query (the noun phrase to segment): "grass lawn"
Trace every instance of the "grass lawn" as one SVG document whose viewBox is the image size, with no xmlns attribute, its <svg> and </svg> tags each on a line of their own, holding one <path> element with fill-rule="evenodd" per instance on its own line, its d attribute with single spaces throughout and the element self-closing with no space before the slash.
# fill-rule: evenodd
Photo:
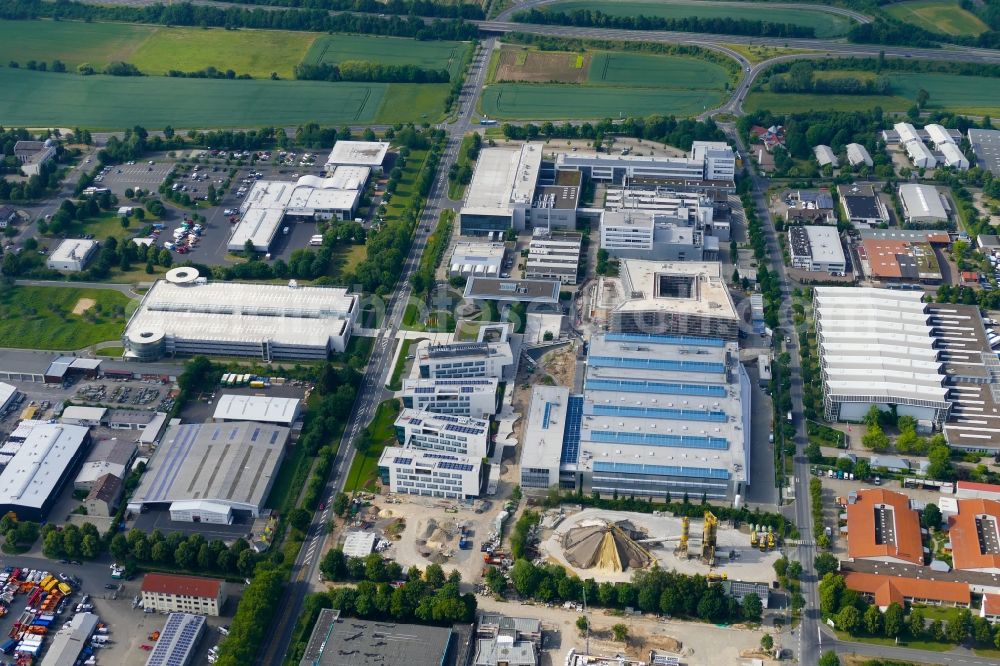
<svg viewBox="0 0 1000 666">
<path fill-rule="evenodd" d="M 778 4 L 759 3 L 691 2 L 684 1 L 665 3 L 637 0 L 620 1 L 568 0 L 550 5 L 546 9 L 553 12 L 572 12 L 578 10 L 595 10 L 611 16 L 646 16 L 673 19 L 681 19 L 691 17 L 708 18 L 725 18 L 768 21 L 774 23 L 785 23 L 814 28 L 816 38 L 842 37 L 854 25 L 854 21 L 846 17 L 819 10 L 789 8 Z"/>
<path fill-rule="evenodd" d="M 438 119 L 442 114 L 448 84 L 402 84 L 294 81 L 184 79 L 180 78 L 88 76 L 35 72 L 19 69 L 0 68 L 0 88 L 6 92 L 0 99 L 0 116 L 8 126 L 84 126 L 93 129 L 114 129 L 138 124 L 152 129 L 168 125 L 190 127 L 232 127 L 277 126 L 313 121 L 326 124 L 345 123 L 389 123 Z M 34 104 L 24 105 L 18 100 L 33 99 Z"/>
<path fill-rule="evenodd" d="M 406 339 L 402 340 L 399 353 L 387 388 L 392 391 L 396 391 L 401 390 L 402 374 L 408 360 L 407 357 L 410 353 L 410 349 L 426 338 L 419 338 L 415 339 Z"/>
<path fill-rule="evenodd" d="M 846 632 L 834 629 L 835 632 L 840 640 L 858 642 L 889 647 L 903 647 L 912 649 L 923 650 L 930 652 L 946 652 L 952 650 L 956 645 L 952 643 L 942 642 L 927 640 L 905 640 L 901 638 L 898 643 L 893 638 L 853 635 Z"/>
<path fill-rule="evenodd" d="M 464 136 L 459 149 L 457 163 L 460 167 L 470 163 L 467 155 L 467 151 L 472 145 L 472 135 L 471 133 Z M 465 191 L 467 186 L 457 181 L 449 181 L 448 198 L 454 201 L 461 201 L 464 197 Z"/>
<path fill-rule="evenodd" d="M 364 244 L 342 244 L 334 246 L 331 263 L 331 277 L 338 277 L 353 272 L 357 265 L 366 258 L 366 248 Z"/>
<path fill-rule="evenodd" d="M 946 623 L 957 619 L 959 615 L 959 609 L 952 607 L 929 606 L 919 605 L 915 607 L 922 609 L 921 610 L 928 621 L 939 620 Z"/>
<path fill-rule="evenodd" d="M 120 338 L 128 316 L 137 301 L 132 301 L 119 291 L 70 287 L 37 287 L 13 286 L 0 290 L 0 347 L 32 348 L 50 350 L 77 350 L 96 343 Z M 94 305 L 81 314 L 73 314 L 74 308 L 82 309 L 88 303 L 85 299 L 95 301 Z"/>
<path fill-rule="evenodd" d="M 350 493 L 374 488 L 378 474 L 377 465 L 382 452 L 386 446 L 395 441 L 394 422 L 400 411 L 400 402 L 394 399 L 390 399 L 379 404 L 368 428 L 371 437 L 369 445 L 363 453 L 359 451 L 354 458 L 344 488 L 345 492 Z"/>
<path fill-rule="evenodd" d="M 102 68 L 110 62 L 117 60 L 131 62 L 137 48 L 156 31 L 157 27 L 115 23 L 89 23 L 66 21 L 4 21 L 0 22 L 0 62 L 5 66 L 11 60 L 19 62 L 22 69 L 29 60 L 43 61 L 50 65 L 52 60 L 58 59 L 64 62 L 69 70 L 74 71 L 79 64 L 89 63 L 96 68 Z"/>
<path fill-rule="evenodd" d="M 588 74 L 588 83 L 600 85 L 651 88 L 670 88 L 688 90 L 723 89 L 729 78 L 729 72 L 720 65 L 699 59 L 623 52 L 600 52 L 593 56 Z"/>
<path fill-rule="evenodd" d="M 102 241 L 110 237 L 121 239 L 134 237 L 139 230 L 149 222 L 144 220 L 140 223 L 132 217 L 129 228 L 125 229 L 121 225 L 120 218 L 115 211 L 110 211 L 84 221 L 73 220 L 61 234 L 71 237 L 81 237 L 87 234 L 92 234 L 96 240 Z M 54 239 L 49 245 L 53 248 L 59 243 Z"/>
<path fill-rule="evenodd" d="M 574 119 L 596 119 L 657 114 L 683 116 L 693 116 L 720 104 L 724 96 L 722 90 L 693 90 L 658 88 L 636 88 L 547 84 L 504 84 L 492 84 L 484 89 L 481 99 L 482 112 L 491 117 L 506 119 L 555 120 L 570 117 Z"/>
<path fill-rule="evenodd" d="M 311 45 L 303 61 L 311 64 L 326 63 L 334 64 L 346 61 L 370 61 L 393 65 L 413 65 L 427 69 L 447 69 L 453 78 L 459 75 L 462 66 L 471 48 L 470 43 L 450 41 L 420 41 L 404 38 L 339 34 L 319 36 Z"/>
<path fill-rule="evenodd" d="M 124 348 L 120 346 L 116 346 L 110 347 L 103 348 L 97 351 L 97 355 L 117 358 L 122 356 L 124 352 Z"/>
<path fill-rule="evenodd" d="M 897 19 L 928 31 L 956 36 L 967 35 L 976 36 L 988 30 L 988 26 L 976 15 L 962 8 L 957 0 L 912 0 L 888 5 L 883 9 L 886 13 Z"/>
<path fill-rule="evenodd" d="M 298 499 L 298 494 L 306 483 L 314 459 L 306 454 L 306 449 L 301 446 L 293 446 L 282 462 L 267 499 L 265 506 L 279 512 L 283 512 L 294 507 Z M 291 493 L 294 488 L 295 494 Z"/>
<path fill-rule="evenodd" d="M 406 308 L 401 323 L 401 328 L 413 331 L 423 331 L 427 329 L 424 324 L 420 319 L 421 307 L 416 303 L 409 303 Z"/>
<path fill-rule="evenodd" d="M 147 74 L 163 74 L 171 69 L 189 72 L 212 66 L 221 71 L 232 69 L 238 74 L 248 74 L 256 78 L 268 78 L 273 71 L 283 78 L 294 78 L 294 66 L 301 62 L 317 37 L 316 33 L 270 30 L 232 30 L 171 27 L 158 29 L 139 47 L 128 61 Z"/>
</svg>

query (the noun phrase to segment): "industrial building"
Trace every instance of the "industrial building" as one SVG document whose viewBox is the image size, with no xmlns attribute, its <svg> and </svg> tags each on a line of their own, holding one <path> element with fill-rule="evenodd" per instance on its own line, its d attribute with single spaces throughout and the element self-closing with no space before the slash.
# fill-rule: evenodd
<svg viewBox="0 0 1000 666">
<path fill-rule="evenodd" d="M 454 454 L 480 459 L 488 454 L 489 445 L 490 425 L 488 420 L 422 411 L 403 408 L 395 422 L 396 437 L 401 446 L 405 448 Z"/>
<path fill-rule="evenodd" d="M 388 623 L 356 618 L 340 618 L 340 611 L 336 609 L 321 609 L 299 666 L 443 666 L 450 654 L 465 647 L 455 644 L 452 628 L 395 623 Z"/>
<path fill-rule="evenodd" d="M 415 355 L 420 378 L 425 379 L 491 378 L 506 380 L 512 377 L 516 369 L 515 358 L 512 348 L 511 327 L 508 322 L 480 327 L 476 342 L 457 342 L 437 344 L 421 343 Z"/>
<path fill-rule="evenodd" d="M 0 451 L 0 461 L 3 465 L 0 474 L 0 515 L 12 512 L 21 520 L 40 521 L 44 519 L 81 460 L 89 449 L 91 441 L 89 429 L 85 427 L 38 421 L 21 421 L 7 439 Z"/>
<path fill-rule="evenodd" d="M 813 150 L 817 161 L 820 167 L 829 166 L 835 168 L 839 167 L 839 161 L 836 155 L 830 146 L 824 145 L 816 145 Z"/>
<path fill-rule="evenodd" d="M 737 339 L 740 320 L 723 277 L 721 264 L 717 262 L 656 262 L 624 259 L 621 263 L 619 279 L 603 279 L 598 300 L 613 303 L 608 323 L 610 331 L 617 333 L 637 333 L 705 336 L 733 340 Z"/>
<path fill-rule="evenodd" d="M 886 284 L 911 284 L 915 283 L 936 284 L 942 280 L 942 273 L 933 247 L 927 242 L 878 238 L 863 238 L 860 244 L 856 246 L 862 270 L 868 278 Z"/>
<path fill-rule="evenodd" d="M 43 374 L 43 381 L 48 384 L 64 384 L 67 380 L 78 379 L 96 379 L 99 375 L 102 362 L 100 359 L 91 359 L 72 356 L 60 356 L 53 359 Z"/>
<path fill-rule="evenodd" d="M 785 221 L 790 224 L 804 224 L 808 225 L 825 224 L 835 225 L 837 221 L 832 195 L 826 190 L 796 190 L 789 193 L 785 200 L 786 208 Z"/>
<path fill-rule="evenodd" d="M 342 352 L 346 349 L 359 309 L 359 297 L 343 288 L 298 285 L 292 280 L 288 286 L 231 282 L 209 282 L 198 278 L 197 270 L 186 267 L 172 270 L 165 280 L 157 280 L 145 295 L 128 322 L 123 337 L 126 359 L 149 362 L 167 356 L 206 354 L 214 356 L 238 356 L 255 358 L 268 362 L 274 359 L 300 359 L 325 360 L 330 352 Z"/>
<path fill-rule="evenodd" d="M 605 200 L 605 213 L 612 212 L 643 211 L 655 215 L 659 219 L 671 222 L 678 226 L 694 227 L 709 235 L 713 235 L 722 240 L 729 241 L 730 228 L 728 220 L 716 220 L 716 205 L 729 203 L 724 199 L 714 199 L 701 192 L 690 192 L 658 186 L 653 188 L 636 186 L 627 186 L 623 187 L 609 186 L 606 191 Z"/>
<path fill-rule="evenodd" d="M 481 150 L 467 193 L 466 200 L 459 213 L 459 226 L 462 235 L 484 235 L 494 232 L 504 232 L 509 229 L 524 230 L 528 224 L 542 160 L 543 143 L 527 143 L 519 148 L 495 147 Z M 574 208 L 572 212 L 574 223 L 576 213 Z"/>
<path fill-rule="evenodd" d="M 840 235 L 836 227 L 826 226 L 791 226 L 788 231 L 789 241 L 789 248 L 792 267 L 814 272 L 842 273 L 846 271 L 846 258 Z"/>
<path fill-rule="evenodd" d="M 257 517 L 263 506 L 284 455 L 284 449 L 289 437 L 289 429 L 278 426 L 245 422 L 171 425 L 149 462 L 140 484 L 129 502 L 129 510 L 137 513 L 150 508 L 169 508 L 172 520 L 226 524 L 232 523 L 234 511 Z"/>
<path fill-rule="evenodd" d="M 947 388 L 922 292 L 878 289 L 863 287 L 816 287 L 814 296 L 817 339 L 823 376 L 825 418 L 829 421 L 861 421 L 873 403 L 883 410 L 895 405 L 897 413 L 938 426 L 943 425 L 950 407 Z"/>
<path fill-rule="evenodd" d="M 383 141 L 374 141 L 376 142 L 339 140 L 335 144 L 326 161 L 326 168 L 328 172 L 341 167 L 363 167 L 379 173 L 383 170 L 390 143 Z"/>
<path fill-rule="evenodd" d="M 41 661 L 41 666 L 75 666 L 79 661 L 84 648 L 90 644 L 91 638 L 95 634 L 99 620 L 99 616 L 89 612 L 76 613 L 56 632 L 52 636 L 52 640 Z"/>
<path fill-rule="evenodd" d="M 499 381 L 495 376 L 482 378 L 432 379 L 403 379 L 400 396 L 404 407 L 424 411 L 483 419 L 487 419 L 496 413 L 497 403 L 497 392 Z"/>
<path fill-rule="evenodd" d="M 571 171 L 557 171 L 551 184 L 539 183 L 533 196 L 530 221 L 533 227 L 547 229 L 575 229 L 582 182 L 582 173 Z"/>
<path fill-rule="evenodd" d="M 40 175 L 42 165 L 53 158 L 56 153 L 56 145 L 50 138 L 44 141 L 22 140 L 15 142 L 13 150 L 15 156 L 20 164 L 21 171 L 27 176 Z"/>
<path fill-rule="evenodd" d="M 291 427 L 300 417 L 301 402 L 299 399 L 270 396 L 259 396 L 225 393 L 218 398 L 213 416 L 213 420 L 220 422 L 235 421 L 242 421 L 273 424 Z"/>
<path fill-rule="evenodd" d="M 968 159 L 957 145 L 953 143 L 946 143 L 939 148 L 942 155 L 942 162 L 945 166 L 953 168 L 957 170 L 965 170 L 969 168 L 970 164 Z"/>
<path fill-rule="evenodd" d="M 19 394 L 19 393 L 15 386 L 6 383 L 0 382 L 0 413 L 3 413 L 14 405 Z"/>
<path fill-rule="evenodd" d="M 924 550 L 922 542 L 919 513 L 910 506 L 909 497 L 904 494 L 883 489 L 865 489 L 857 492 L 857 502 L 847 505 L 848 547 L 848 556 L 851 560 L 860 559 L 874 560 L 879 562 L 920 565 L 924 565 Z"/>
<path fill-rule="evenodd" d="M 847 144 L 847 154 L 848 160 L 851 166 L 855 166 L 864 165 L 869 167 L 873 166 L 873 161 L 869 152 L 866 147 L 861 144 L 855 143 Z"/>
<path fill-rule="evenodd" d="M 678 223 L 674 218 L 644 210 L 606 211 L 602 213 L 600 227 L 601 235 L 600 248 L 617 258 L 656 261 L 703 261 L 709 258 L 716 258 L 718 254 L 718 238 L 706 237 L 698 227 Z"/>
<path fill-rule="evenodd" d="M 415 448 L 385 447 L 378 463 L 383 486 L 393 493 L 459 500 L 478 498 L 482 484 L 482 457 L 450 454 L 427 451 Z"/>
<path fill-rule="evenodd" d="M 957 499 L 984 499 L 996 501 L 1000 501 L 1000 485 L 958 480 L 955 485 L 955 495 Z"/>
<path fill-rule="evenodd" d="M 723 142 L 694 141 L 688 157 L 673 157 L 591 154 L 577 152 L 557 155 L 555 167 L 558 171 L 574 170 L 582 172 L 584 176 L 596 181 L 620 184 L 626 181 L 656 182 L 690 186 L 696 189 L 707 186 L 732 187 L 734 179 L 736 159 L 731 147 Z"/>
<path fill-rule="evenodd" d="M 48 269 L 71 272 L 79 272 L 85 269 L 98 251 L 99 244 L 96 240 L 76 239 L 65 239 L 50 253 L 46 262 Z"/>
<path fill-rule="evenodd" d="M 189 613 L 213 616 L 219 616 L 226 599 L 225 583 L 221 580 L 193 576 L 159 573 L 146 573 L 143 578 L 140 591 L 144 608 L 152 608 L 157 611 L 171 613 Z"/>
<path fill-rule="evenodd" d="M 502 302 L 513 302 L 554 305 L 558 303 L 561 281 L 553 279 L 511 279 L 480 277 L 474 277 L 468 280 L 463 294 L 464 298 L 475 301 L 486 300 Z"/>
<path fill-rule="evenodd" d="M 889 222 L 889 214 L 886 207 L 870 184 L 856 184 L 849 185 L 839 185 L 837 190 L 846 219 L 853 224 L 861 226 L 876 226 L 880 224 Z"/>
<path fill-rule="evenodd" d="M 535 228 L 528 249 L 528 255 L 524 275 L 525 279 L 552 279 L 566 285 L 577 285 L 583 234 L 573 231 L 554 231 L 546 229 Z"/>
<path fill-rule="evenodd" d="M 969 142 L 976 156 L 978 167 L 988 170 L 995 176 L 1000 176 L 1000 130 L 970 129 L 968 133 Z"/>
<path fill-rule="evenodd" d="M 933 225 L 942 226 L 947 224 L 949 217 L 940 193 L 935 186 L 918 184 L 904 184 L 899 186 L 899 195 L 906 223 L 914 225 Z"/>
<path fill-rule="evenodd" d="M 448 273 L 449 277 L 470 277 L 474 275 L 496 277 L 500 276 L 506 250 L 505 244 L 501 242 L 457 242 L 455 246 L 450 260 Z"/>
<path fill-rule="evenodd" d="M 299 219 L 306 220 L 347 220 L 353 218 L 367 181 L 368 173 L 359 166 L 338 167 L 327 179 L 309 175 L 300 177 L 296 182 L 269 180 L 258 180 L 251 187 L 240 207 L 240 219 L 234 228 L 228 244 L 228 250 L 232 252 L 243 251 L 248 241 L 252 244 L 256 252 L 268 253 L 283 224 Z"/>
<path fill-rule="evenodd" d="M 124 489 L 124 482 L 122 478 L 111 473 L 107 473 L 96 479 L 83 503 L 88 516 L 109 518 L 115 515 Z"/>
<path fill-rule="evenodd" d="M 563 387 L 534 387 L 523 437 L 533 445 L 524 449 L 521 461 L 521 487 L 540 490 L 555 485 L 604 495 L 619 494 L 656 497 L 704 496 L 714 500 L 733 501 L 749 483 L 750 380 L 740 361 L 737 344 L 714 338 L 607 333 L 591 339 L 583 395 L 573 395 Z"/>
<path fill-rule="evenodd" d="M 106 416 L 108 409 L 103 407 L 94 407 L 70 405 L 64 409 L 60 417 L 60 422 L 70 425 L 78 425 L 90 427 L 95 427 L 100 425 Z"/>
<path fill-rule="evenodd" d="M 928 136 L 926 129 L 922 137 L 911 124 L 901 122 L 894 125 L 894 129 L 898 142 L 906 152 L 914 167 L 921 168 L 934 168 L 937 164 L 937 160 L 934 154 L 924 143 L 924 137 Z"/>
<path fill-rule="evenodd" d="M 145 666 L 189 666 L 193 663 L 198 644 L 204 635 L 206 624 L 206 618 L 202 615 L 186 613 L 170 613 L 158 639 L 155 643 Z"/>
<path fill-rule="evenodd" d="M 127 439 L 102 439 L 95 443 L 82 464 L 74 482 L 74 489 L 81 491 L 90 491 L 98 480 L 106 474 L 111 474 L 122 479 L 126 477 L 135 459 L 137 448 L 135 442 Z"/>
</svg>

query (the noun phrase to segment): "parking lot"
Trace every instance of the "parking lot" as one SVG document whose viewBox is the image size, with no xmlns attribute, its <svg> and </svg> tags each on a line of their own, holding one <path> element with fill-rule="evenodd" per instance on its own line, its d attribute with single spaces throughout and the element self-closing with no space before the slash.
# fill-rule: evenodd
<svg viewBox="0 0 1000 666">
<path fill-rule="evenodd" d="M 146 160 L 133 164 L 124 164 L 108 167 L 106 172 L 103 176 L 99 174 L 94 183 L 94 187 L 107 187 L 122 200 L 122 205 L 126 204 L 125 193 L 127 189 L 142 189 L 155 192 L 173 167 L 172 161 L 154 160 L 152 165 Z"/>
<path fill-rule="evenodd" d="M 77 385 L 72 399 L 74 403 L 100 405 L 120 409 L 167 410 L 172 406 L 168 395 L 168 387 L 157 383 L 138 381 L 127 381 L 123 382 L 105 379 L 98 381 L 84 382 Z"/>
</svg>

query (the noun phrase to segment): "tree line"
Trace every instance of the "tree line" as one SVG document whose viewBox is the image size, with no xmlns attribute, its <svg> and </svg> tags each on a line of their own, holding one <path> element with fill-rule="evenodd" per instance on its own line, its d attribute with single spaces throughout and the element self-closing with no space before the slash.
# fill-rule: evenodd
<svg viewBox="0 0 1000 666">
<path fill-rule="evenodd" d="M 520 125 L 503 124 L 501 128 L 505 138 L 517 140 L 558 139 L 589 139 L 603 141 L 606 136 L 622 136 L 665 143 L 688 151 L 695 140 L 718 141 L 725 140 L 725 136 L 712 119 L 701 121 L 690 119 L 678 119 L 673 116 L 664 116 L 654 115 L 644 118 L 628 118 L 622 121 L 614 121 L 606 119 L 596 123 L 585 122 L 580 124 L 574 124 L 567 122 L 557 125 L 548 121 L 538 125 L 531 123 Z"/>
<path fill-rule="evenodd" d="M 514 22 L 534 24 L 638 30 L 656 30 L 787 38 L 815 38 L 815 31 L 812 27 L 758 20 L 726 18 L 704 18 L 695 16 L 680 18 L 669 18 L 644 15 L 630 16 L 618 16 L 606 14 L 598 10 L 581 9 L 568 12 L 545 11 L 533 9 L 516 13 L 513 17 Z"/>
<path fill-rule="evenodd" d="M 470 20 L 479 20 L 487 18 L 480 4 L 464 2 L 452 4 L 436 2 L 429 0 L 392 0 L 383 3 L 376 0 L 236 0 L 239 4 L 292 7 L 301 8 L 405 16 L 411 15 L 424 17 L 455 18 Z"/>
<path fill-rule="evenodd" d="M 472 40 L 478 38 L 478 28 L 460 19 L 435 20 L 428 24 L 416 16 L 380 18 L 371 14 L 332 14 L 322 9 L 277 9 L 273 10 L 195 5 L 186 2 L 166 5 L 156 4 L 138 7 L 89 5 L 69 0 L 49 4 L 40 0 L 1 0 L 0 5 L 0 18 L 14 20 L 46 18 L 60 20 L 128 22 L 158 25 L 290 30 L 299 31 L 368 34 L 416 38 L 422 40 Z"/>
<path fill-rule="evenodd" d="M 780 93 L 803 93 L 849 95 L 891 95 L 891 86 L 889 76 L 879 75 L 874 78 L 864 79 L 858 77 L 844 76 L 816 79 L 812 64 L 807 61 L 798 61 L 789 67 L 787 74 L 772 74 L 767 81 L 771 92 Z"/>
<path fill-rule="evenodd" d="M 413 65 L 396 65 L 365 61 L 345 61 L 336 64 L 326 63 L 313 64 L 301 63 L 295 66 L 294 71 L 295 78 L 301 80 L 328 81 L 333 82 L 344 81 L 400 83 L 447 83 L 451 79 L 447 69 L 433 69 L 423 68 Z"/>
<path fill-rule="evenodd" d="M 114 557 L 116 562 L 148 568 L 178 569 L 209 575 L 248 577 L 252 575 L 259 557 L 245 540 L 240 538 L 228 546 L 221 540 L 207 541 L 203 535 L 197 533 L 186 536 L 177 531 L 166 535 L 155 529 L 149 534 L 134 528 L 125 533 L 119 532 L 112 537 L 108 547 L 109 553 Z"/>
</svg>

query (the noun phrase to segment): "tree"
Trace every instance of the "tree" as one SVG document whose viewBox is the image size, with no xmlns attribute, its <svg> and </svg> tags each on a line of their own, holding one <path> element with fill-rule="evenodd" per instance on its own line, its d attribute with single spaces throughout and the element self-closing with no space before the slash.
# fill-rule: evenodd
<svg viewBox="0 0 1000 666">
<path fill-rule="evenodd" d="M 915 638 L 919 638 L 924 633 L 925 617 L 922 609 L 916 607 L 912 608 L 907 622 L 909 634 Z"/>
<path fill-rule="evenodd" d="M 928 91 L 920 87 L 916 95 L 917 106 L 921 109 L 925 108 L 930 98 L 930 95 Z"/>
<path fill-rule="evenodd" d="M 876 423 L 872 425 L 869 425 L 865 434 L 862 438 L 862 442 L 865 447 L 871 450 L 879 452 L 887 450 L 889 445 L 889 439 L 880 426 Z"/>
<path fill-rule="evenodd" d="M 744 619 L 756 622 L 760 621 L 763 608 L 762 600 L 755 593 L 751 593 L 744 596 L 741 604 L 742 608 L 742 612 Z"/>
<path fill-rule="evenodd" d="M 828 573 L 832 573 L 837 571 L 839 567 L 839 559 L 830 553 L 824 552 L 816 556 L 814 560 L 814 566 L 818 577 L 822 578 Z"/>
<path fill-rule="evenodd" d="M 773 649 L 774 643 L 773 637 L 769 634 L 764 633 L 760 640 L 760 645 L 762 649 L 768 652 Z"/>
<path fill-rule="evenodd" d="M 861 624 L 862 618 L 860 611 L 855 606 L 845 606 L 836 614 L 835 623 L 838 629 L 845 631 L 852 634 L 856 631 Z"/>
<path fill-rule="evenodd" d="M 129 551 L 129 546 L 127 541 L 125 535 L 119 532 L 112 537 L 109 547 L 109 551 L 116 562 L 124 562 Z"/>
<path fill-rule="evenodd" d="M 82 556 L 88 559 L 92 559 L 100 553 L 100 542 L 98 538 L 92 534 L 88 534 L 83 537 L 80 551 Z"/>
<path fill-rule="evenodd" d="M 576 621 L 576 626 L 582 636 L 586 635 L 587 631 L 589 627 L 589 622 L 585 616 L 580 616 Z"/>
<path fill-rule="evenodd" d="M 289 515 L 289 523 L 296 529 L 300 531 L 305 531 L 311 522 L 311 515 L 308 510 L 301 508 L 294 508 Z"/>
<path fill-rule="evenodd" d="M 333 502 L 333 510 L 336 515 L 343 517 L 347 510 L 350 504 L 350 500 L 346 494 L 342 492 L 338 492 L 335 496 Z"/>
<path fill-rule="evenodd" d="M 924 508 L 921 515 L 921 523 L 925 528 L 932 529 L 930 528 L 937 529 L 941 526 L 942 518 L 941 512 L 938 506 L 933 503 L 929 503 Z"/>
<path fill-rule="evenodd" d="M 869 427 L 880 424 L 881 410 L 874 404 L 870 406 L 863 419 L 865 424 Z"/>
<path fill-rule="evenodd" d="M 487 572 L 484 579 L 487 585 L 493 593 L 493 594 L 502 596 L 506 590 L 507 582 L 503 572 L 496 567 L 490 567 Z"/>
<path fill-rule="evenodd" d="M 832 650 L 827 652 L 823 653 L 818 661 L 818 666 L 840 666 L 841 663 L 838 656 Z"/>
<path fill-rule="evenodd" d="M 873 635 L 880 634 L 882 627 L 882 613 L 876 605 L 871 605 L 865 612 L 863 618 L 865 628 L 868 633 Z"/>
<path fill-rule="evenodd" d="M 854 471 L 855 477 L 859 480 L 867 480 L 871 475 L 870 463 L 866 460 L 857 460 L 854 466 Z"/>
<path fill-rule="evenodd" d="M 992 628 L 989 622 L 986 618 L 976 616 L 972 618 L 972 634 L 976 642 L 987 646 L 992 640 Z"/>
<path fill-rule="evenodd" d="M 905 614 L 903 608 L 899 603 L 893 602 L 888 607 L 884 615 L 884 631 L 886 636 L 890 638 L 895 638 L 903 631 Z"/>
<path fill-rule="evenodd" d="M 845 588 L 844 577 L 836 574 L 830 573 L 823 577 L 819 585 L 820 605 L 821 612 L 825 615 L 833 615 L 840 608 L 840 595 Z"/>
<path fill-rule="evenodd" d="M 626 642 L 628 638 L 629 632 L 628 628 L 625 624 L 617 623 L 611 627 L 614 640 L 617 642 Z"/>
</svg>

